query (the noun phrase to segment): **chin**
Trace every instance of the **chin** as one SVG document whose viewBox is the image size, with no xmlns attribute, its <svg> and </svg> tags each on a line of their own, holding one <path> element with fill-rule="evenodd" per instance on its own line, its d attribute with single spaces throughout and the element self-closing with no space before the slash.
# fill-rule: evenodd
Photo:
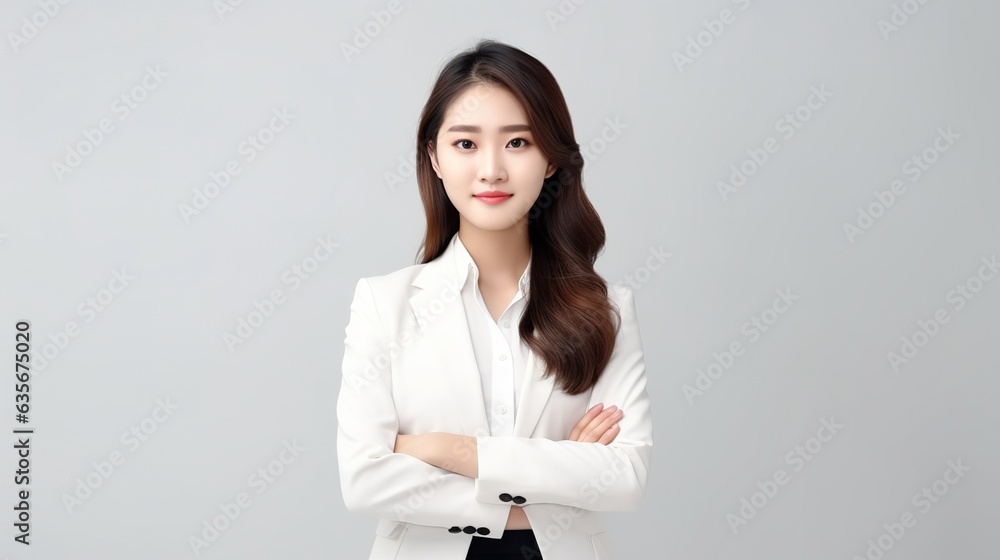
<svg viewBox="0 0 1000 560">
<path fill-rule="evenodd" d="M 475 216 L 466 215 L 465 218 L 471 225 L 478 229 L 488 231 L 502 231 L 513 227 L 527 216 L 527 213 L 505 213 L 485 218 L 481 215 Z"/>
</svg>

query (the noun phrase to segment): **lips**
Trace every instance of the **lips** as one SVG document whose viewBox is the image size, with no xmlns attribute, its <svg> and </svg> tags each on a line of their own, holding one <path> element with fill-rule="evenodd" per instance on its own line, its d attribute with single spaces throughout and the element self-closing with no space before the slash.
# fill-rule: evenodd
<svg viewBox="0 0 1000 560">
<path fill-rule="evenodd" d="M 473 196 L 485 204 L 492 205 L 499 204 L 509 199 L 513 195 L 502 191 L 486 191 Z"/>
<path fill-rule="evenodd" d="M 479 197 L 496 198 L 502 198 L 512 196 L 511 193 L 500 191 L 484 191 L 473 196 Z"/>
<path fill-rule="evenodd" d="M 476 199 L 484 204 L 488 204 L 491 206 L 502 203 L 514 195 L 500 191 L 485 191 L 475 195 Z"/>
</svg>

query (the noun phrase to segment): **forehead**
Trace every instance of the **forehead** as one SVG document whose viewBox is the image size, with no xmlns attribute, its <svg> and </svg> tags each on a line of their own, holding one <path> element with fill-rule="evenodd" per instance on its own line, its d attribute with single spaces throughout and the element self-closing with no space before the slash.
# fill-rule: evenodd
<svg viewBox="0 0 1000 560">
<path fill-rule="evenodd" d="M 509 124 L 522 124 L 527 122 L 526 113 L 520 103 L 511 92 L 504 88 L 486 84 L 477 84 L 467 88 L 452 102 L 445 114 L 443 128 L 452 124 L 490 124 L 494 125 Z"/>
</svg>

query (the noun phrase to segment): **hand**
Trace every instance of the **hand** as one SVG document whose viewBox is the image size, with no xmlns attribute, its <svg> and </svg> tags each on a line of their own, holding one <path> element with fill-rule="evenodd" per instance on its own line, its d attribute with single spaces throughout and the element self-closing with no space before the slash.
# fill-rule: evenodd
<svg viewBox="0 0 1000 560">
<path fill-rule="evenodd" d="M 604 410 L 602 402 L 589 410 L 573 429 L 570 435 L 570 441 L 597 442 L 607 445 L 613 441 L 621 430 L 618 424 L 624 413 L 614 405 Z"/>
</svg>

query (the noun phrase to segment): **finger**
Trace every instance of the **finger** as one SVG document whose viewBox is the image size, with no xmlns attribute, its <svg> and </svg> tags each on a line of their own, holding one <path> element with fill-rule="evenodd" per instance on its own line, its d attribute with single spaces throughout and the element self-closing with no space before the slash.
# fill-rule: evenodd
<svg viewBox="0 0 1000 560">
<path fill-rule="evenodd" d="M 590 421 L 588 425 L 583 429 L 582 434 L 586 441 L 593 442 L 597 440 L 604 430 L 599 426 L 609 417 L 617 411 L 617 407 L 613 406 L 603 410 L 603 411 Z"/>
<path fill-rule="evenodd" d="M 603 403 L 599 403 L 591 408 L 577 424 L 571 433 L 570 439 L 575 441 L 579 437 L 587 425 L 602 411 Z"/>
<path fill-rule="evenodd" d="M 602 412 L 604 408 L 602 403 L 598 403 L 592 407 L 587 411 L 579 424 L 584 427 L 591 420 Z"/>
<path fill-rule="evenodd" d="M 623 416 L 623 411 L 619 409 L 607 416 L 594 428 L 592 433 L 595 435 L 594 440 L 596 441 L 602 435 L 612 426 L 619 421 Z"/>
<path fill-rule="evenodd" d="M 598 441 L 603 444 L 606 445 L 610 444 L 616 437 L 620 431 L 620 424 L 616 423 L 607 430 Z"/>
<path fill-rule="evenodd" d="M 600 435 L 605 431 L 607 427 L 614 423 L 615 420 L 608 422 L 609 417 L 613 419 L 619 410 L 615 405 L 606 409 L 589 422 L 587 427 L 583 429 L 582 436 L 591 442 L 597 441 Z"/>
</svg>

